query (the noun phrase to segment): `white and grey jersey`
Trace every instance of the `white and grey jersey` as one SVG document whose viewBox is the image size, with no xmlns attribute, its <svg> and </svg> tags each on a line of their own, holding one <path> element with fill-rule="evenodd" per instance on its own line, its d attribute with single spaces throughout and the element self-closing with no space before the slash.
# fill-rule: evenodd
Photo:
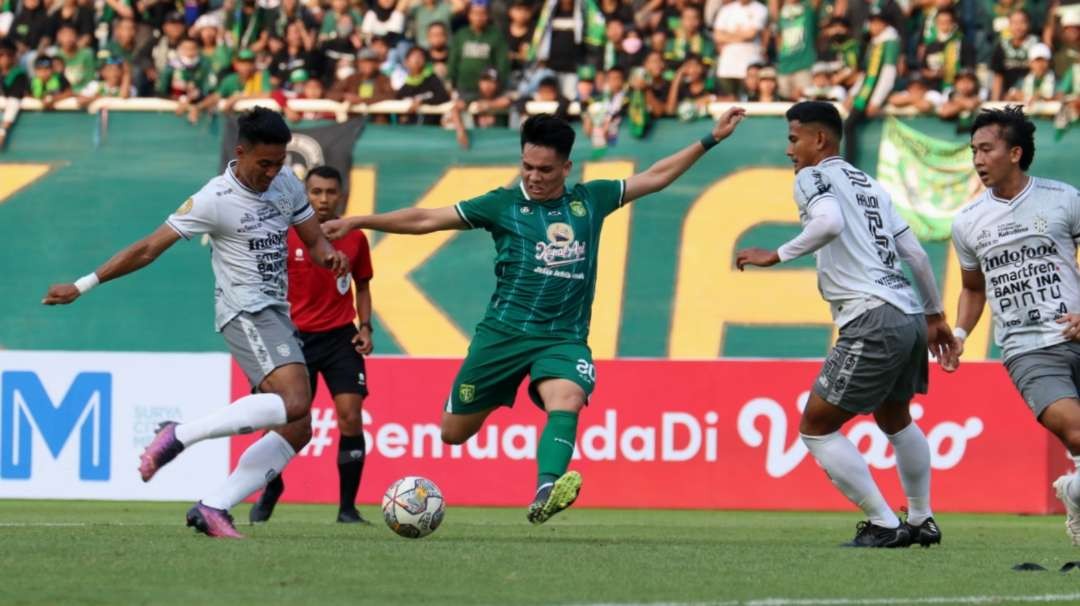
<svg viewBox="0 0 1080 606">
<path fill-rule="evenodd" d="M 979 270 L 984 274 L 986 297 L 993 314 L 995 338 L 1006 358 L 1066 341 L 1056 320 L 1066 314 L 1080 311 L 1080 274 L 1076 259 L 1076 240 L 1080 235 L 1080 193 L 1070 185 L 1052 180 L 1030 177 L 1024 189 L 1012 200 L 1001 199 L 987 189 L 957 214 L 952 227 L 952 236 L 961 266 L 968 270 Z"/>
<path fill-rule="evenodd" d="M 241 312 L 253 313 L 271 306 L 281 307 L 287 311 L 287 233 L 290 226 L 303 222 L 315 214 L 308 203 L 305 188 L 298 178 L 288 169 L 281 170 L 264 193 L 259 193 L 241 184 L 234 174 L 234 160 L 223 174 L 212 179 L 168 217 L 166 223 L 185 239 L 201 234 L 208 234 L 212 249 L 212 266 L 215 278 L 215 329 L 221 331 L 224 325 Z"/>
<path fill-rule="evenodd" d="M 907 314 L 923 313 L 923 307 L 910 282 L 903 273 L 894 238 L 910 228 L 893 207 L 890 196 L 878 182 L 839 157 L 829 157 L 815 166 L 803 168 L 796 176 L 794 194 L 801 221 L 805 226 L 809 219 L 808 211 L 822 199 L 834 198 L 843 215 L 844 227 L 840 234 L 815 252 L 819 291 L 830 304 L 834 321 L 839 326 L 843 326 L 863 313 L 884 303 L 890 304 Z"/>
</svg>

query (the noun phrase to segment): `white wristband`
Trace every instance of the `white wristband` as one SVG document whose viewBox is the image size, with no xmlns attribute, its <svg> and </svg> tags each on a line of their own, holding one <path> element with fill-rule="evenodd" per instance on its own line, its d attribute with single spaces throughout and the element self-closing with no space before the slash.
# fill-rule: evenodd
<svg viewBox="0 0 1080 606">
<path fill-rule="evenodd" d="M 100 280 L 95 272 L 89 274 L 80 278 L 74 282 L 75 287 L 77 288 L 80 294 L 84 294 L 99 284 Z"/>
<path fill-rule="evenodd" d="M 968 336 L 968 332 L 960 327 L 955 327 L 952 332 L 954 337 L 958 339 L 963 342 Z"/>
</svg>

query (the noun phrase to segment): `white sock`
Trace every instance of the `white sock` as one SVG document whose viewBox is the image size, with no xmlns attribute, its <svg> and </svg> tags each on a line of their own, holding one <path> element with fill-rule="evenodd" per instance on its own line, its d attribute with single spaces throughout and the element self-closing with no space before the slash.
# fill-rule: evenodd
<svg viewBox="0 0 1080 606">
<path fill-rule="evenodd" d="M 1072 458 L 1077 469 L 1073 474 L 1066 492 L 1070 500 L 1075 504 L 1080 505 L 1080 455 L 1071 455 Z"/>
<path fill-rule="evenodd" d="M 916 423 L 912 423 L 897 433 L 887 436 L 895 449 L 898 474 L 908 502 L 908 522 L 915 526 L 921 525 L 925 520 L 933 515 L 930 506 L 930 491 L 931 463 L 929 446 L 924 434 Z"/>
<path fill-rule="evenodd" d="M 281 473 L 295 453 L 291 445 L 277 432 L 270 432 L 247 448 L 239 459 L 236 468 L 219 488 L 208 497 L 201 500 L 204 505 L 215 508 L 228 510 L 254 492 L 264 487 L 270 479 Z"/>
<path fill-rule="evenodd" d="M 801 435 L 802 439 L 811 453 L 823 468 L 833 483 L 850 501 L 864 511 L 872 524 L 887 528 L 897 528 L 900 523 L 896 515 L 888 506 L 871 476 L 867 465 L 855 446 L 850 440 L 838 432 L 822 436 Z"/>
<path fill-rule="evenodd" d="M 187 447 L 206 439 L 242 434 L 285 424 L 287 419 L 284 401 L 277 394 L 267 393 L 260 393 L 242 397 L 231 404 L 202 418 L 179 424 L 174 431 L 178 440 Z"/>
</svg>

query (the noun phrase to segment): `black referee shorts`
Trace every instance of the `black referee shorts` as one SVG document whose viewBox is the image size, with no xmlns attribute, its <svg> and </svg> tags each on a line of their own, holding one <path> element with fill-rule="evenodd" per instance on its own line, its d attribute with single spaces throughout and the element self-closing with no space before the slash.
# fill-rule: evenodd
<svg viewBox="0 0 1080 606">
<path fill-rule="evenodd" d="M 364 357 L 355 350 L 352 340 L 357 333 L 356 327 L 351 323 L 341 327 L 322 332 L 299 332 L 311 384 L 311 392 L 314 397 L 317 386 L 317 375 L 321 373 L 331 394 L 335 396 L 344 393 L 351 393 L 366 397 L 368 393 Z"/>
</svg>

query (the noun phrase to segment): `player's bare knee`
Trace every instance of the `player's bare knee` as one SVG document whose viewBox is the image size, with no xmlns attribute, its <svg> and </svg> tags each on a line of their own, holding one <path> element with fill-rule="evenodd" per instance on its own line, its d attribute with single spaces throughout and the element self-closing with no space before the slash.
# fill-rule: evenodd
<svg viewBox="0 0 1080 606">
<path fill-rule="evenodd" d="M 1080 454 L 1080 427 L 1066 428 L 1061 437 L 1062 442 L 1069 452 L 1074 455 Z"/>
<path fill-rule="evenodd" d="M 307 388 L 281 394 L 285 404 L 287 420 L 290 423 L 300 420 L 309 415 L 311 407 L 311 398 Z"/>
<path fill-rule="evenodd" d="M 362 412 L 358 409 L 350 409 L 339 412 L 338 421 L 338 427 L 341 434 L 352 436 L 358 435 L 362 430 Z"/>
<path fill-rule="evenodd" d="M 311 421 L 311 415 L 307 414 L 292 422 L 275 430 L 298 452 L 309 442 L 312 436 Z"/>
<path fill-rule="evenodd" d="M 452 445 L 457 445 L 464 444 L 471 436 L 466 432 L 456 429 L 452 429 L 443 427 L 441 431 L 441 439 L 445 444 Z"/>
</svg>

